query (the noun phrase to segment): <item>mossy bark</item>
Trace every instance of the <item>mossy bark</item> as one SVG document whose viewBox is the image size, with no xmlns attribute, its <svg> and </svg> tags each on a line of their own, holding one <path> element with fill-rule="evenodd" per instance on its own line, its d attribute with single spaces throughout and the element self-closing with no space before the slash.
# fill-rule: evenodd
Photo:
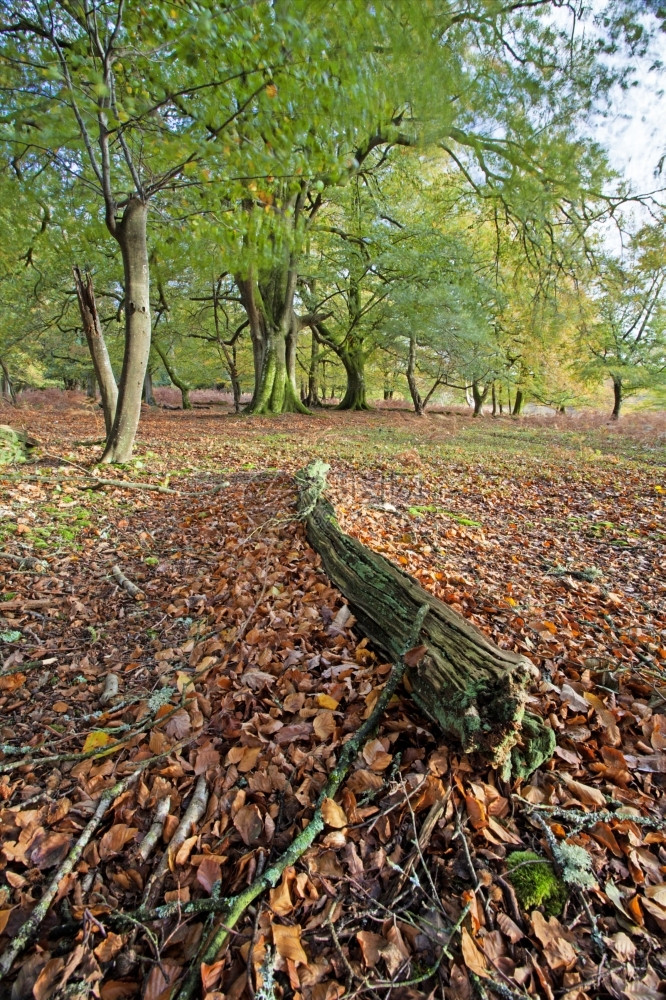
<svg viewBox="0 0 666 1000">
<path fill-rule="evenodd" d="M 429 607 L 417 641 L 429 650 L 418 666 L 407 673 L 406 684 L 415 702 L 448 735 L 454 737 L 464 751 L 480 751 L 490 756 L 495 765 L 510 769 L 512 747 L 524 742 L 521 728 L 529 683 L 537 676 L 536 668 L 526 657 L 500 648 L 471 623 L 422 588 L 418 582 L 381 555 L 344 533 L 338 524 L 332 505 L 322 496 L 327 468 L 323 462 L 313 462 L 297 477 L 300 488 L 300 512 L 305 522 L 308 540 L 321 557 L 326 573 L 347 599 L 362 632 L 392 660 L 399 656 L 421 606 Z M 525 755 L 535 767 L 546 757 L 535 757 L 525 746 Z M 547 746 L 552 754 L 552 741 Z"/>
</svg>

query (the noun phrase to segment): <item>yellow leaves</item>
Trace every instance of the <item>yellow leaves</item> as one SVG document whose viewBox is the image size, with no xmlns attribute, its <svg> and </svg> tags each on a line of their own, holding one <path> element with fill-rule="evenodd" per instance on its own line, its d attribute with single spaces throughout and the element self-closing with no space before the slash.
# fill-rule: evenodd
<svg viewBox="0 0 666 1000">
<path fill-rule="evenodd" d="M 278 90 L 277 86 L 273 83 L 271 83 L 266 85 L 265 90 L 266 95 L 273 100 L 277 96 Z"/>
<path fill-rule="evenodd" d="M 88 753 L 99 749 L 101 752 L 97 756 L 105 756 L 114 752 L 122 745 L 110 734 L 101 730 L 89 733 L 84 743 L 83 749 L 83 753 Z"/>
<path fill-rule="evenodd" d="M 327 694 L 318 694 L 316 699 L 317 701 L 317 705 L 321 708 L 332 710 L 337 709 L 339 702 Z"/>
</svg>

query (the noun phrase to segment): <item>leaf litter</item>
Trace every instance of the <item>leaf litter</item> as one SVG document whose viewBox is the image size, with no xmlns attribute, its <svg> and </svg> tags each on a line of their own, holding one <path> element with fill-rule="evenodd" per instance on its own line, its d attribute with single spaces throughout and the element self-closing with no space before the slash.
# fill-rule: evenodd
<svg viewBox="0 0 666 1000">
<path fill-rule="evenodd" d="M 330 494 L 345 529 L 392 559 L 505 646 L 528 655 L 542 671 L 529 708 L 549 719 L 558 740 L 555 758 L 524 782 L 505 783 L 481 758 L 449 747 L 403 692 L 392 700 L 376 736 L 366 743 L 340 793 L 322 804 L 324 829 L 315 843 L 247 913 L 217 960 L 200 966 L 196 996 L 288 996 L 327 1000 L 349 995 L 480 997 L 651 998 L 666 992 L 666 824 L 664 813 L 666 713 L 662 496 L 655 489 L 659 468 L 629 456 L 607 465 L 500 452 L 464 447 L 475 425 L 458 417 L 424 448 L 406 435 L 404 415 L 380 415 L 396 439 L 387 450 L 377 446 L 377 421 L 342 415 L 222 425 L 207 413 L 147 415 L 144 431 L 145 473 L 138 463 L 118 473 L 134 481 L 161 482 L 170 470 L 173 496 L 118 488 L 80 492 L 73 467 L 46 459 L 0 480 L 3 508 L 12 514 L 2 548 L 27 561 L 3 563 L 0 795 L 0 949 L 8 950 L 94 817 L 105 794 L 124 781 L 12 968 L 13 998 L 177 996 L 204 934 L 207 904 L 240 891 L 285 851 L 304 826 L 345 742 L 369 715 L 391 667 L 353 632 L 354 620 L 340 595 L 328 583 L 296 520 L 292 473 L 308 455 L 327 455 L 336 439 L 355 441 L 333 465 Z M 506 858 L 517 850 L 532 851 L 565 880 L 567 898 L 558 914 L 521 906 Z M 45 450 L 83 464 L 91 460 L 46 409 L 23 414 Z M 94 436 L 96 415 L 86 411 L 75 432 Z M 167 916 L 132 921 L 133 914 L 171 905 Z M 133 597 L 112 574 L 115 565 L 140 590 Z M 176 475 L 180 441 L 188 439 L 188 467 Z"/>
</svg>

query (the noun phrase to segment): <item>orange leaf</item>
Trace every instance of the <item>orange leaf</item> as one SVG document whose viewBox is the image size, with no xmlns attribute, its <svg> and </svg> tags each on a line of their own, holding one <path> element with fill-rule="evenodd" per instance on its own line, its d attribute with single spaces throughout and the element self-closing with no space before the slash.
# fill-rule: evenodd
<svg viewBox="0 0 666 1000">
<path fill-rule="evenodd" d="M 300 964 L 307 965 L 308 961 L 307 956 L 301 944 L 301 925 L 297 925 L 287 926 L 274 923 L 271 923 L 271 927 L 273 936 L 273 941 L 278 953 L 284 959 L 293 961 L 296 965 Z"/>
<path fill-rule="evenodd" d="M 327 825 L 336 829 L 340 829 L 347 826 L 348 822 L 346 814 L 340 805 L 330 798 L 325 798 L 322 804 L 322 814 L 324 821 Z"/>
</svg>

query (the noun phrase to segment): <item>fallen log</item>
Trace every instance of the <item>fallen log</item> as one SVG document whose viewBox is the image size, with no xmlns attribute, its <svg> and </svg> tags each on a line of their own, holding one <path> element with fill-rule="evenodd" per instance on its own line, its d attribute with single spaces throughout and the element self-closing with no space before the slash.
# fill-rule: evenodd
<svg viewBox="0 0 666 1000">
<path fill-rule="evenodd" d="M 419 608 L 429 607 L 416 641 L 428 649 L 420 663 L 406 673 L 405 683 L 416 705 L 449 736 L 454 737 L 464 752 L 481 751 L 507 776 L 529 773 L 551 756 L 555 745 L 554 733 L 535 716 L 525 712 L 528 687 L 538 675 L 536 668 L 526 657 L 497 647 L 482 631 L 424 589 L 407 573 L 341 530 L 331 503 L 323 496 L 329 466 L 319 460 L 312 462 L 296 476 L 299 489 L 299 515 L 305 523 L 308 541 L 320 556 L 327 575 L 348 601 L 361 632 L 395 661 L 412 630 Z"/>
</svg>

